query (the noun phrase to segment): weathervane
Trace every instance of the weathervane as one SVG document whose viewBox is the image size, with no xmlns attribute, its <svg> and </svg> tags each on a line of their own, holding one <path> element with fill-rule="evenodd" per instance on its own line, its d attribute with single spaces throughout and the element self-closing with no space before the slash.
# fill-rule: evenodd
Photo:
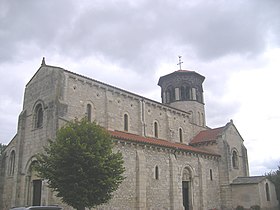
<svg viewBox="0 0 280 210">
<path fill-rule="evenodd" d="M 182 69 L 181 68 L 181 64 L 184 62 L 181 61 L 181 57 L 183 56 L 178 56 L 179 60 L 179 63 L 176 65 L 179 65 L 180 69 L 181 71 Z"/>
</svg>

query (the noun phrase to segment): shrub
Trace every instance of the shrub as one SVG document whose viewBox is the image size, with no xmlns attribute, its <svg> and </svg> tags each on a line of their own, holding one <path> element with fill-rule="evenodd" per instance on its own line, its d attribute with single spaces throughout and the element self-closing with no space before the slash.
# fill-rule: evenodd
<svg viewBox="0 0 280 210">
<path fill-rule="evenodd" d="M 252 205 L 250 209 L 255 210 L 260 210 L 261 209 L 259 205 L 253 205 L 253 207 Z"/>
</svg>

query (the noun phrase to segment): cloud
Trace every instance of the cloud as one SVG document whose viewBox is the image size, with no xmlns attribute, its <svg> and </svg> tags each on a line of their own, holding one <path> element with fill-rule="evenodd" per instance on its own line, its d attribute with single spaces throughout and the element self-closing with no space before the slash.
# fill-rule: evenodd
<svg viewBox="0 0 280 210">
<path fill-rule="evenodd" d="M 276 1 L 270 0 L 265 4 L 260 1 L 238 1 L 230 2 L 221 0 L 217 1 L 191 1 L 187 3 L 183 1 L 174 2 L 170 1 L 138 1 L 134 4 L 130 1 L 110 1 L 106 2 L 94 1 L 90 4 L 87 0 L 81 4 L 74 1 L 56 1 L 52 0 L 42 3 L 35 0 L 30 0 L 23 2 L 13 0 L 11 1 L 4 1 L 4 5 L 1 11 L 1 20 L 0 25 L 2 29 L 0 35 L 1 45 L 6 50 L 0 50 L 0 61 L 6 61 L 16 57 L 22 46 L 36 45 L 42 51 L 49 51 L 78 59 L 91 55 L 98 57 L 105 57 L 112 62 L 142 73 L 149 73 L 151 68 L 156 67 L 164 55 L 172 56 L 169 52 L 171 48 L 190 50 L 201 60 L 209 61 L 233 54 L 242 54 L 246 56 L 256 56 L 264 50 L 268 32 L 275 35 L 279 28 L 275 19 L 280 16 L 276 8 L 280 4 Z"/>
<path fill-rule="evenodd" d="M 253 139 L 257 139 L 257 145 L 261 147 L 261 142 L 256 134 L 264 129 L 269 130 L 269 123 L 277 124 L 279 117 L 277 112 L 279 105 L 277 98 L 277 70 L 279 66 L 280 26 L 280 0 L 238 0 L 234 1 L 216 0 L 179 0 L 175 2 L 170 0 L 117 0 L 84 0 L 80 1 L 70 0 L 50 0 L 46 1 L 28 0 L 24 1 L 12 0 L 2 0 L 0 10 L 0 94 L 1 98 L 0 107 L 0 124 L 1 130 L 0 135 L 1 141 L 8 141 L 15 132 L 12 128 L 16 128 L 17 117 L 21 110 L 24 86 L 40 66 L 41 59 L 45 55 L 47 64 L 60 66 L 69 70 L 156 100 L 160 102 L 160 89 L 157 85 L 158 78 L 178 69 L 177 62 L 177 55 L 183 55 L 183 69 L 194 70 L 206 77 L 204 84 L 207 120 L 210 127 L 224 126 L 232 117 L 245 139 L 252 152 L 260 153 L 258 149 L 253 151 L 254 143 Z M 259 101 L 259 95 L 266 96 L 270 99 Z M 266 132 L 276 136 L 277 132 Z M 263 134 L 261 138 L 269 138 Z M 268 158 L 277 159 L 277 156 Z"/>
</svg>

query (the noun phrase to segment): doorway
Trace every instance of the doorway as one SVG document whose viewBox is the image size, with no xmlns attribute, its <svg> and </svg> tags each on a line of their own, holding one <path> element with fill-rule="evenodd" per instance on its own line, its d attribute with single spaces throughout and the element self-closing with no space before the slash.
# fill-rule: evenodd
<svg viewBox="0 0 280 210">
<path fill-rule="evenodd" d="M 41 204 L 41 197 L 42 181 L 40 180 L 33 180 L 33 196 L 32 205 L 35 206 L 40 206 Z"/>
<path fill-rule="evenodd" d="M 182 186 L 183 202 L 184 210 L 190 210 L 189 205 L 190 207 L 189 202 L 190 204 L 189 199 L 189 183 L 188 181 L 184 181 L 182 182 Z"/>
<path fill-rule="evenodd" d="M 183 169 L 182 180 L 182 198 L 184 210 L 193 210 L 192 195 L 192 179 L 193 181 L 192 174 L 193 174 L 191 169 L 190 167 L 186 167 Z"/>
</svg>

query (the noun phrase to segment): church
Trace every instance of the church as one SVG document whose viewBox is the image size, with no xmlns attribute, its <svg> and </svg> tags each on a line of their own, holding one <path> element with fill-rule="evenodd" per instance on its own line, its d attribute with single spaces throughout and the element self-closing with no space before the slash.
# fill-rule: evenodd
<svg viewBox="0 0 280 210">
<path fill-rule="evenodd" d="M 278 209 L 278 204 L 273 183 L 263 176 L 249 176 L 249 170 L 247 153 L 243 139 L 232 120 L 217 128 L 210 128 L 206 125 L 205 104 L 203 92 L 203 84 L 205 77 L 194 71 L 184 70 L 178 70 L 159 78 L 158 84 L 161 88 L 161 103 L 133 93 L 59 67 L 47 65 L 44 58 L 41 66 L 26 85 L 24 95 L 23 108 L 18 118 L 18 125 L 17 132 L 4 151 L 0 163 L 0 210 L 8 210 L 13 207 L 37 205 L 51 205 L 58 204 L 65 210 L 73 209 L 61 202 L 47 185 L 47 181 L 40 179 L 32 169 L 32 165 L 36 162 L 35 154 L 42 152 L 49 139 L 55 139 L 57 130 L 66 123 L 76 118 L 86 118 L 91 121 L 95 121 L 109 132 L 114 142 L 114 149 L 121 152 L 123 156 L 125 169 L 125 179 L 109 202 L 96 208 L 102 210 L 208 210 L 259 209 L 274 210 Z"/>
</svg>

